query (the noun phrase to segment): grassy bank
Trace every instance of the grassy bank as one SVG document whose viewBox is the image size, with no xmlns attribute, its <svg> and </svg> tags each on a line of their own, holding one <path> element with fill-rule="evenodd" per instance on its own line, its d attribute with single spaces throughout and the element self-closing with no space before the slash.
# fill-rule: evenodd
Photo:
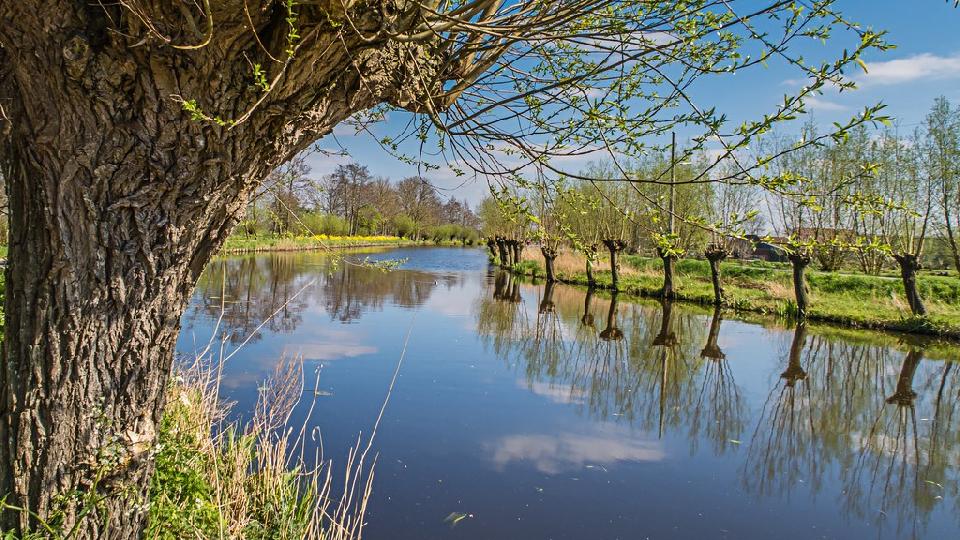
<svg viewBox="0 0 960 540">
<path fill-rule="evenodd" d="M 298 361 L 281 362 L 274 376 L 262 388 L 256 412 L 246 424 L 223 424 L 227 412 L 218 395 L 218 382 L 212 369 L 195 367 L 182 372 L 171 385 L 155 451 L 156 469 L 150 488 L 150 519 L 146 538 L 194 538 L 297 539 L 346 540 L 359 537 L 372 479 L 360 457 L 347 464 L 346 486 L 355 481 L 355 489 L 346 497 L 331 498 L 332 474 L 331 465 L 308 463 L 302 446 L 306 440 L 307 426 L 287 425 L 289 414 L 303 392 L 302 372 Z"/>
<path fill-rule="evenodd" d="M 228 238 L 222 249 L 222 253 L 242 253 L 264 251 L 291 251 L 354 247 L 373 247 L 380 246 L 391 247 L 417 245 L 421 242 L 390 236 L 333 236 L 323 235 L 291 237 L 287 236 L 235 234 Z"/>
<path fill-rule="evenodd" d="M 918 285 L 930 315 L 922 319 L 911 316 L 900 279 L 892 276 L 873 276 L 815 271 L 811 270 L 806 274 L 811 300 L 809 319 L 841 324 L 859 328 L 881 329 L 960 338 L 960 279 L 951 276 L 919 275 Z M 722 265 L 723 284 L 729 305 L 733 309 L 786 316 L 795 312 L 791 271 L 788 266 L 759 262 L 726 261 Z M 643 296 L 656 296 L 662 285 L 662 262 L 658 259 L 627 255 L 621 258 L 620 290 L 628 294 Z M 714 298 L 708 262 L 700 260 L 682 259 L 676 265 L 676 290 L 679 300 L 711 305 Z M 585 262 L 580 254 L 562 253 L 555 263 L 558 279 L 566 283 L 586 285 Z M 526 249 L 521 262 L 513 267 L 516 272 L 536 277 L 545 277 L 542 260 L 538 251 Z M 595 276 L 599 287 L 610 288 L 612 279 L 605 260 L 595 264 Z"/>
</svg>

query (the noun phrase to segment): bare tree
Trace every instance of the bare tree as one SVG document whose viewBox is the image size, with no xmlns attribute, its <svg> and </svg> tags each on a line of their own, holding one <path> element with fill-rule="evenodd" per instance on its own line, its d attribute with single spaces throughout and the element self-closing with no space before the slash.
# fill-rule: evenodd
<svg viewBox="0 0 960 540">
<path fill-rule="evenodd" d="M 418 177 L 408 177 L 400 181 L 397 185 L 400 205 L 404 213 L 413 220 L 415 227 L 414 236 L 420 236 L 424 228 L 432 224 L 431 219 L 436 213 L 441 204 L 434 187 L 425 179 Z"/>
<path fill-rule="evenodd" d="M 783 243 L 792 268 L 792 276 L 797 318 L 802 320 L 806 317 L 809 307 L 808 289 L 805 277 L 806 271 L 813 259 L 815 240 L 803 234 L 811 222 L 811 216 L 815 211 L 812 200 L 805 195 L 805 189 L 815 171 L 817 148 L 813 146 L 801 148 L 792 152 L 786 152 L 787 149 L 796 147 L 800 144 L 785 137 L 778 137 L 772 143 L 772 147 L 766 150 L 772 155 L 778 155 L 779 159 L 774 160 L 770 166 L 774 177 L 779 179 L 787 188 L 767 194 L 768 207 L 772 225 L 780 237 L 778 241 Z M 800 137 L 800 141 L 805 141 L 814 137 L 809 123 Z"/>
<path fill-rule="evenodd" d="M 708 262 L 711 270 L 711 279 L 714 291 L 714 306 L 721 306 L 726 300 L 722 284 L 721 263 L 731 254 L 740 257 L 746 256 L 747 234 L 755 235 L 760 229 L 759 209 L 762 201 L 761 193 L 757 186 L 746 183 L 739 184 L 719 184 L 714 188 L 712 213 L 714 221 L 710 233 L 710 241 L 703 253 Z"/>
<path fill-rule="evenodd" d="M 895 204 L 888 206 L 889 219 L 892 223 L 891 237 L 887 240 L 892 249 L 893 257 L 899 266 L 906 296 L 913 315 L 920 316 L 926 315 L 926 309 L 917 286 L 917 272 L 921 267 L 921 261 L 924 245 L 932 223 L 935 202 L 935 183 L 923 170 L 919 161 L 918 150 L 920 134 L 916 133 L 911 141 L 902 141 L 895 134 L 887 133 L 887 137 L 892 138 L 893 150 L 892 159 L 881 172 L 887 181 L 887 189 L 899 199 Z"/>
<path fill-rule="evenodd" d="M 950 247 L 955 269 L 960 273 L 960 239 L 960 183 L 960 107 L 954 107 L 946 98 L 941 96 L 935 102 L 926 118 L 926 123 L 922 141 L 923 166 L 927 174 L 936 185 L 939 195 L 940 224 Z"/>
</svg>

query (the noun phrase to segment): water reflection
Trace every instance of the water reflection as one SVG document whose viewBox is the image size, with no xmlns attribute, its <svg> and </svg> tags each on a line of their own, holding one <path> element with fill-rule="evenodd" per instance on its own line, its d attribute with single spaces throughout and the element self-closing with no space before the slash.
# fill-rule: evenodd
<svg viewBox="0 0 960 540">
<path fill-rule="evenodd" d="M 325 447 L 349 446 L 376 415 L 413 310 L 418 312 L 408 354 L 377 445 L 380 454 L 369 538 L 435 538 L 451 534 L 442 518 L 456 509 L 478 516 L 455 529 L 462 538 L 712 537 L 723 527 L 739 538 L 835 536 L 944 537 L 957 529 L 960 510 L 958 491 L 960 374 L 951 361 L 957 347 L 896 337 L 807 325 L 763 327 L 719 310 L 708 311 L 668 302 L 641 301 L 603 291 L 530 283 L 511 274 L 487 268 L 483 251 L 410 250 L 408 269 L 392 272 L 332 262 L 310 253 L 228 258 L 214 262 L 201 280 L 183 327 L 209 330 L 217 319 L 235 341 L 246 338 L 267 318 L 255 349 L 238 356 L 223 384 L 241 404 L 283 350 L 325 363 L 322 384 L 329 393 L 318 404 Z M 520 514 L 519 509 L 531 510 L 539 500 L 543 514 Z M 690 528 L 700 514 L 707 515 L 703 528 Z"/>
<path fill-rule="evenodd" d="M 881 336 L 880 342 L 841 340 L 798 324 L 790 333 L 775 330 L 772 334 L 787 337 L 780 354 L 781 362 L 765 396 L 753 410 L 735 379 L 733 365 L 744 358 L 730 357 L 721 345 L 723 313 L 717 309 L 708 317 L 693 315 L 669 302 L 624 305 L 616 293 L 608 298 L 603 316 L 596 316 L 597 292 L 544 287 L 533 318 L 519 301 L 503 302 L 511 295 L 497 294 L 479 300 L 476 311 L 478 334 L 506 361 L 523 369 L 527 388 L 540 395 L 564 396 L 560 401 L 609 426 L 623 423 L 659 438 L 683 436 L 692 454 L 706 441 L 713 456 L 734 455 L 742 462 L 738 473 L 742 489 L 756 500 L 821 494 L 835 497 L 849 519 L 864 520 L 899 537 L 921 537 L 930 514 L 942 503 L 957 507 L 957 467 L 960 462 L 960 444 L 955 413 L 960 395 L 960 380 L 951 362 L 923 360 L 926 343 Z M 507 438 L 493 452 L 497 465 L 517 459 L 531 460 L 543 472 L 555 473 L 583 463 L 580 441 L 563 436 L 530 435 Z M 618 446 L 606 456 L 594 456 L 596 463 L 630 459 L 646 462 L 664 451 L 644 439 L 629 449 Z M 516 279 L 495 274 L 494 289 L 516 285 Z M 596 448 L 611 448 L 600 439 Z"/>
<path fill-rule="evenodd" d="M 321 306 L 332 320 L 343 323 L 354 322 L 370 311 L 380 311 L 387 304 L 404 308 L 415 308 L 425 303 L 437 287 L 456 287 L 464 277 L 460 273 L 438 274 L 411 270 L 392 272 L 361 264 L 366 255 L 361 253 L 349 255 L 343 261 L 307 253 L 273 253 L 216 259 L 211 262 L 198 282 L 196 295 L 184 319 L 189 331 L 191 323 L 200 320 L 219 319 L 221 328 L 234 344 L 250 337 L 254 340 L 261 339 L 265 332 L 254 332 L 265 321 L 264 331 L 272 333 L 292 333 L 303 323 L 303 311 L 312 306 Z M 519 286 L 515 290 L 519 302 Z"/>
<path fill-rule="evenodd" d="M 518 462 L 529 462 L 539 471 L 546 474 L 569 473 L 591 467 L 609 466 L 621 462 L 652 462 L 664 460 L 666 455 L 658 441 L 628 437 L 622 430 L 612 426 L 602 426 L 592 433 L 526 434 L 505 437 L 492 446 L 492 459 L 498 470 L 502 470 L 508 465 Z"/>
<path fill-rule="evenodd" d="M 713 451 L 717 454 L 721 454 L 733 448 L 731 441 L 739 441 L 745 428 L 745 404 L 729 363 L 718 342 L 723 312 L 718 308 L 713 311 L 705 345 L 699 353 L 703 363 L 698 396 L 692 408 L 689 423 L 689 434 L 694 441 L 702 437 L 710 441 Z"/>
</svg>

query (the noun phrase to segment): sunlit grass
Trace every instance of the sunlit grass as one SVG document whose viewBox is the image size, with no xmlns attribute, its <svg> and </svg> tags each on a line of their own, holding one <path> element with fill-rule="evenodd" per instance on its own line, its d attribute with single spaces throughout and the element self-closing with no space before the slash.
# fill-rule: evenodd
<svg viewBox="0 0 960 540">
<path fill-rule="evenodd" d="M 872 276 L 850 273 L 822 272 L 810 269 L 806 274 L 811 299 L 810 318 L 862 327 L 909 331 L 945 335 L 960 335 L 960 278 L 922 273 L 918 278 L 918 287 L 928 309 L 928 317 L 921 319 L 913 317 L 905 298 L 902 281 L 894 275 Z M 788 317 L 795 309 L 791 269 L 788 264 L 729 260 L 722 264 L 721 272 L 728 305 L 733 308 Z M 655 296 L 662 286 L 662 263 L 659 259 L 625 254 L 621 259 L 620 291 L 641 296 Z M 676 293 L 681 300 L 709 304 L 713 302 L 714 295 L 707 261 L 681 258 L 676 265 Z M 557 275 L 564 282 L 586 285 L 585 260 L 581 254 L 565 252 L 556 260 Z M 542 258 L 537 250 L 527 249 L 521 262 L 514 268 L 522 274 L 540 277 L 544 275 Z M 607 259 L 602 259 L 594 265 L 594 273 L 599 287 L 611 287 L 611 279 Z"/>
<path fill-rule="evenodd" d="M 343 236 L 321 235 L 287 236 L 234 234 L 228 238 L 221 250 L 228 253 L 234 252 L 255 251 L 284 251 L 348 247 L 388 246 L 409 245 L 417 244 L 414 241 L 393 236 L 374 235 L 370 236 Z"/>
</svg>

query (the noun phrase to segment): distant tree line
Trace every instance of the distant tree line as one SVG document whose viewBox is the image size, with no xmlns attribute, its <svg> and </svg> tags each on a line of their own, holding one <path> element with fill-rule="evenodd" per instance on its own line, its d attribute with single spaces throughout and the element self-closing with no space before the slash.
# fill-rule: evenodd
<svg viewBox="0 0 960 540">
<path fill-rule="evenodd" d="M 916 273 L 921 267 L 960 270 L 960 107 L 938 97 L 924 121 L 909 132 L 892 123 L 868 128 L 865 124 L 833 137 L 823 137 L 809 120 L 798 136 L 772 135 L 759 142 L 751 157 L 764 165 L 761 173 L 742 174 L 733 157 L 718 165 L 706 152 L 656 153 L 634 161 L 627 169 L 621 164 L 595 163 L 579 176 L 590 180 L 546 184 L 529 181 L 495 194 L 480 204 L 481 229 L 493 256 L 508 266 L 519 262 L 523 246 L 532 241 L 540 245 L 548 281 L 555 279 L 552 266 L 559 247 L 565 246 L 585 255 L 587 280 L 593 284 L 593 267 L 601 253 L 607 256 L 614 289 L 618 287 L 618 253 L 625 251 L 655 255 L 664 261 L 663 298 L 673 297 L 673 262 L 681 256 L 702 256 L 710 261 L 717 305 L 724 302 L 719 263 L 729 256 L 750 256 L 758 244 L 766 246 L 792 265 L 798 314 L 804 317 L 808 303 L 803 272 L 812 264 L 824 271 L 852 270 L 874 275 L 889 269 L 899 270 L 911 309 L 916 316 L 927 313 L 916 288 Z M 704 170 L 724 179 L 704 178 Z"/>
<path fill-rule="evenodd" d="M 455 241 L 472 245 L 479 237 L 479 220 L 467 202 L 452 197 L 445 200 L 428 180 L 417 176 L 407 177 L 397 182 L 372 175 L 367 167 L 356 163 L 340 165 L 331 173 L 319 179 L 312 178 L 305 157 L 300 156 L 272 172 L 251 201 L 241 228 L 247 234 L 298 235 L 302 234 L 351 235 L 385 235 L 418 240 Z"/>
</svg>

